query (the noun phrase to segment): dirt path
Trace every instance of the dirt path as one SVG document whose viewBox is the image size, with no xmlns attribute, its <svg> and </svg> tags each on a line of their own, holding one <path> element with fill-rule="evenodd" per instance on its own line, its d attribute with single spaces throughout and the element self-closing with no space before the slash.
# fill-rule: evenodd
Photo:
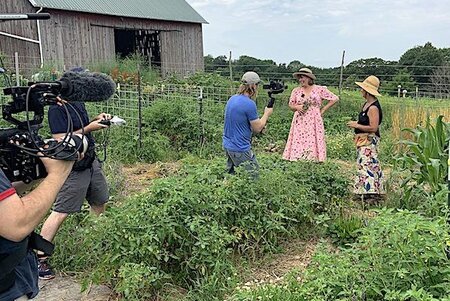
<svg viewBox="0 0 450 301">
<path fill-rule="evenodd" d="M 241 287 L 241 289 L 250 288 L 266 284 L 275 284 L 284 280 L 284 278 L 289 272 L 296 271 L 304 271 L 310 262 L 318 243 L 318 239 L 314 237 L 307 240 L 301 239 L 295 239 L 285 244 L 283 253 L 275 254 L 251 270 L 246 282 Z"/>
<path fill-rule="evenodd" d="M 129 166 L 122 167 L 122 172 L 126 180 L 123 194 L 127 196 L 144 191 L 150 185 L 153 180 L 159 178 L 163 178 L 174 174 L 180 169 L 180 164 L 176 162 L 169 163 L 155 163 L 151 164 L 147 163 L 141 163 Z"/>
<path fill-rule="evenodd" d="M 38 301 L 112 301 L 117 299 L 111 290 L 105 286 L 93 286 L 85 292 L 81 294 L 81 285 L 76 281 L 74 277 L 69 276 L 57 275 L 57 277 L 51 280 L 39 280 L 40 294 L 33 300 Z"/>
</svg>

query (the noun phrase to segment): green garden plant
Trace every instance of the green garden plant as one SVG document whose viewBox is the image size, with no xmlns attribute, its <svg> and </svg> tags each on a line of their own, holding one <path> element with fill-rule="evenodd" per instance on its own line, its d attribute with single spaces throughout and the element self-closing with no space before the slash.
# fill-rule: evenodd
<svg viewBox="0 0 450 301">
<path fill-rule="evenodd" d="M 277 250 L 280 239 L 292 236 L 302 226 L 308 227 L 314 220 L 315 213 L 334 197 L 344 197 L 347 192 L 347 181 L 339 176 L 337 165 L 331 163 L 317 164 L 310 162 L 287 162 L 276 156 L 260 156 L 261 171 L 259 180 L 253 181 L 244 170 L 239 170 L 236 176 L 225 174 L 224 159 L 206 160 L 184 160 L 183 167 L 175 176 L 154 180 L 151 187 L 146 191 L 110 208 L 103 216 L 97 219 L 87 217 L 70 223 L 70 238 L 61 243 L 54 261 L 57 266 L 63 265 L 66 270 L 86 272 L 84 280 L 109 284 L 127 300 L 140 300 L 158 291 L 166 283 L 196 291 L 200 294 L 215 292 L 216 297 L 226 292 L 227 279 L 233 275 L 234 269 L 233 257 L 237 255 L 250 259 L 257 258 L 263 254 Z"/>
<path fill-rule="evenodd" d="M 361 235 L 351 247 L 333 251 L 324 245 L 315 255 L 312 262 L 305 273 L 295 275 L 279 286 L 268 286 L 248 292 L 240 291 L 228 300 L 238 301 L 249 300 L 294 300 L 298 301 L 315 300 L 365 300 L 369 301 L 388 300 L 448 300 L 450 280 L 450 265 L 444 249 L 445 243 L 449 238 L 447 221 L 443 218 L 429 219 L 408 211 L 395 211 L 391 209 L 381 211 L 379 215 L 370 221 L 368 227 L 361 229 Z"/>
<path fill-rule="evenodd" d="M 418 194 L 423 195 L 429 198 L 440 197 L 447 194 L 448 190 L 446 186 L 446 181 L 448 169 L 447 165 L 450 136 L 450 128 L 449 124 L 443 121 L 444 116 L 439 116 L 433 125 L 429 118 L 424 126 L 419 126 L 415 129 L 406 129 L 404 130 L 412 135 L 412 139 L 400 141 L 406 148 L 405 153 L 397 158 L 397 166 L 400 171 L 407 174 L 401 186 L 404 190 L 406 202 Z M 440 210 L 435 208 L 434 212 L 441 212 L 446 203 L 440 204 Z"/>
</svg>

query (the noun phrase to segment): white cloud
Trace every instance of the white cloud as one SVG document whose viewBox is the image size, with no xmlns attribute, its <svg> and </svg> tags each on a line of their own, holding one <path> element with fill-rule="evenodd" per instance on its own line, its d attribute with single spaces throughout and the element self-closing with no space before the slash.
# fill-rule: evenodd
<svg viewBox="0 0 450 301">
<path fill-rule="evenodd" d="M 297 58 L 306 63 L 335 61 L 334 57 L 344 49 L 350 49 L 349 54 L 356 59 L 373 55 L 387 59 L 397 59 L 407 49 L 424 41 L 430 41 L 442 47 L 450 47 L 447 34 L 450 30 L 450 18 L 447 13 L 450 9 L 450 1 L 434 0 L 378 0 L 319 0 L 315 1 L 281 0 L 276 1 L 270 0 L 249 1 L 235 0 L 187 0 L 210 24 L 204 26 L 204 37 L 205 53 L 215 55 L 227 53 L 231 50 L 239 55 L 244 54 L 251 55 L 262 59 L 267 58 L 286 63 Z M 296 48 L 307 47 L 308 51 L 299 58 Z"/>
</svg>

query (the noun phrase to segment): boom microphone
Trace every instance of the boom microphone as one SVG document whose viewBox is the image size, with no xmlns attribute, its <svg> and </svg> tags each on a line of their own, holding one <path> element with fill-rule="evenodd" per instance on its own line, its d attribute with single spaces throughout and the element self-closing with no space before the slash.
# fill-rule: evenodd
<svg viewBox="0 0 450 301">
<path fill-rule="evenodd" d="M 112 79 L 107 75 L 102 73 L 76 72 L 69 71 L 64 73 L 60 79 L 54 82 L 38 82 L 32 86 L 44 88 L 44 90 L 50 90 L 57 94 L 63 99 L 70 102 L 76 101 L 85 102 L 93 102 L 106 100 L 113 96 L 116 89 L 116 85 Z"/>
<path fill-rule="evenodd" d="M 113 96 L 116 90 L 116 84 L 108 75 L 101 73 L 93 72 L 95 73 L 85 72 L 75 72 L 69 71 L 64 73 L 62 77 L 57 82 L 61 84 L 61 90 L 60 95 L 62 99 L 69 101 L 93 102 L 98 101 L 106 100 Z"/>
</svg>

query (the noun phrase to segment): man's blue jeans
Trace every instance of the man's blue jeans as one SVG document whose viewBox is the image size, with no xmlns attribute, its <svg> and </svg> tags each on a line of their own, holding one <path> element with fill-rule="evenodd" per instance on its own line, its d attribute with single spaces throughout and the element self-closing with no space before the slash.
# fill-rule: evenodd
<svg viewBox="0 0 450 301">
<path fill-rule="evenodd" d="M 228 173 L 233 174 L 235 173 L 235 167 L 241 166 L 246 170 L 254 177 L 256 178 L 258 175 L 259 166 L 255 156 L 252 150 L 250 150 L 243 152 L 237 152 L 225 150 L 227 158 L 227 169 Z"/>
</svg>

